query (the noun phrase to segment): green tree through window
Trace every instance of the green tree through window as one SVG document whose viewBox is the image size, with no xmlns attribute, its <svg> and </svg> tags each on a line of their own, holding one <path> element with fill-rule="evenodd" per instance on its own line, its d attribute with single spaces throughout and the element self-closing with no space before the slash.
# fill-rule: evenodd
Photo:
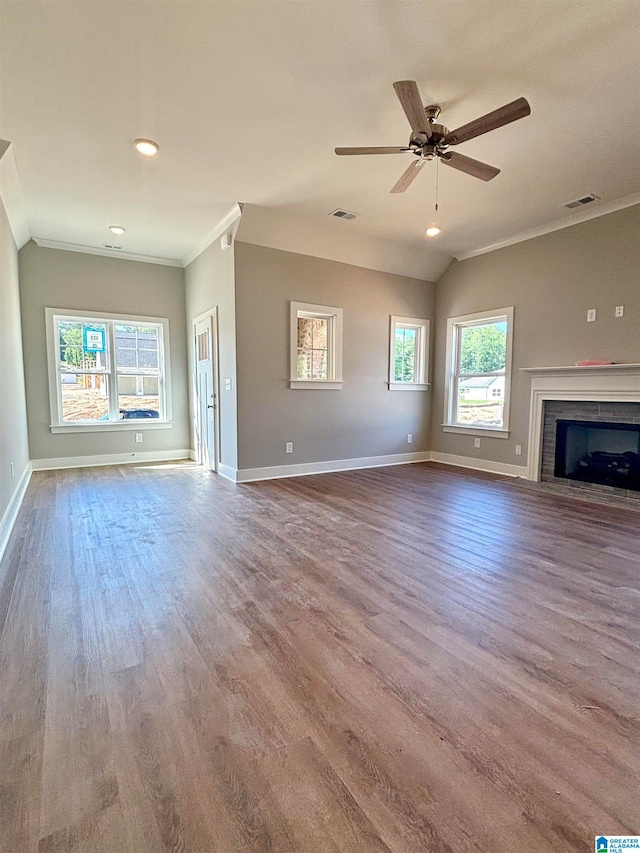
<svg viewBox="0 0 640 853">
<path fill-rule="evenodd" d="M 415 382 L 416 333 L 416 329 L 396 328 L 395 345 L 395 362 L 394 377 L 396 382 Z"/>
<path fill-rule="evenodd" d="M 78 323 L 61 321 L 59 324 L 59 340 L 61 355 L 61 360 L 70 368 L 75 368 L 80 371 L 84 369 L 94 370 L 96 366 L 96 354 L 93 352 L 85 352 L 84 348 L 83 331 L 83 323 Z"/>
<path fill-rule="evenodd" d="M 506 323 L 496 323 L 488 325 L 467 327 L 462 330 L 460 360 L 460 373 L 487 373 L 504 370 L 506 362 L 506 344 L 507 330 Z"/>
</svg>

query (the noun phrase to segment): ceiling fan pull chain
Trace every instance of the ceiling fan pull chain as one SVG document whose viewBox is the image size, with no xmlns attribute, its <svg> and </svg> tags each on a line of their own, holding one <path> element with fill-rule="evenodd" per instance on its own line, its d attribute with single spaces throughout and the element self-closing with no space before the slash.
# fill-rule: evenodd
<svg viewBox="0 0 640 853">
<path fill-rule="evenodd" d="M 438 213 L 438 201 L 439 179 L 439 157 L 436 157 L 436 179 L 435 202 L 435 212 Z"/>
</svg>

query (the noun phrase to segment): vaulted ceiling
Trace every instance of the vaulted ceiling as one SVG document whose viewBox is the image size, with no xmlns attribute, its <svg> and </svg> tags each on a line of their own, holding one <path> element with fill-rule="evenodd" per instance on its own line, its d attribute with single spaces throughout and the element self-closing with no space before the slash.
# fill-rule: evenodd
<svg viewBox="0 0 640 853">
<path fill-rule="evenodd" d="M 155 0 L 21 0 L 1 3 L 0 137 L 12 142 L 32 236 L 97 248 L 114 241 L 106 227 L 117 222 L 128 230 L 118 243 L 128 252 L 174 259 L 187 258 L 234 201 L 249 202 L 344 233 L 348 230 L 422 249 L 427 273 L 429 256 L 461 256 L 576 215 L 562 204 L 592 191 L 604 210 L 640 198 L 640 64 L 638 0 L 476 0 L 365 2 L 346 0 L 196 2 Z M 334 146 L 406 145 L 410 129 L 391 84 L 400 79 L 416 79 L 425 102 L 442 105 L 441 122 L 452 129 L 523 95 L 531 102 L 531 116 L 465 143 L 456 150 L 501 168 L 500 176 L 488 183 L 430 162 L 405 194 L 388 193 L 412 155 L 338 158 Z M 141 158 L 131 144 L 139 136 L 158 141 L 160 153 L 153 161 Z M 328 214 L 339 206 L 361 214 L 352 222 L 329 219 Z M 443 232 L 428 242 L 423 228 L 436 223 Z M 439 181 L 439 212 L 434 211 L 436 177 Z"/>
</svg>

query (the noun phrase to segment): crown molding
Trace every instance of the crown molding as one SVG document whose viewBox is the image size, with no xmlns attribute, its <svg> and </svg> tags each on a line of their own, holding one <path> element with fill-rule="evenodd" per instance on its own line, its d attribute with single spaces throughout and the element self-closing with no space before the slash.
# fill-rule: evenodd
<svg viewBox="0 0 640 853">
<path fill-rule="evenodd" d="M 22 192 L 12 144 L 4 140 L 0 140 L 0 196 L 4 205 L 14 239 L 19 251 L 31 238 L 27 209 Z"/>
<path fill-rule="evenodd" d="M 232 226 L 242 216 L 243 208 L 243 203 L 234 203 L 228 211 L 216 225 L 194 248 L 182 261 L 182 266 L 186 267 L 191 263 L 219 237 Z"/>
<path fill-rule="evenodd" d="M 146 263 L 162 265 L 181 268 L 183 265 L 181 261 L 177 259 L 165 258 L 125 252 L 118 250 L 110 250 L 102 248 L 64 242 L 38 237 L 33 237 L 34 242 L 40 247 L 57 249 L 61 250 L 107 257 L 114 259 L 131 260 Z"/>
<path fill-rule="evenodd" d="M 462 253 L 455 256 L 458 261 L 462 261 L 471 258 L 522 242 L 593 219 L 636 205 L 640 203 L 640 193 L 636 193 L 611 202 L 598 205 L 594 208 L 587 208 L 577 212 L 566 219 L 558 220 L 518 234 L 489 245 Z"/>
</svg>

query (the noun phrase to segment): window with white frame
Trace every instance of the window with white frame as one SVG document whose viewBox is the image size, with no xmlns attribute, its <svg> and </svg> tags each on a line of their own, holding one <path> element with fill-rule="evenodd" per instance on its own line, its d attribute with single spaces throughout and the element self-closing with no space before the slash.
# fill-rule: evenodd
<svg viewBox="0 0 640 853">
<path fill-rule="evenodd" d="M 513 307 L 449 318 L 447 328 L 447 352 L 445 398 L 444 431 L 463 432 L 491 432 L 500 437 L 508 437 L 513 325 Z"/>
<path fill-rule="evenodd" d="M 429 320 L 392 316 L 390 329 L 389 390 L 428 390 Z"/>
<path fill-rule="evenodd" d="M 51 428 L 53 432 L 105 429 L 156 427 L 171 426 L 171 405 L 168 369 L 168 319 L 100 314 L 68 310 L 46 309 L 50 392 Z"/>
<path fill-rule="evenodd" d="M 311 389 L 339 390 L 342 386 L 342 308 L 309 304 L 291 301 L 290 306 L 290 388 Z"/>
</svg>

